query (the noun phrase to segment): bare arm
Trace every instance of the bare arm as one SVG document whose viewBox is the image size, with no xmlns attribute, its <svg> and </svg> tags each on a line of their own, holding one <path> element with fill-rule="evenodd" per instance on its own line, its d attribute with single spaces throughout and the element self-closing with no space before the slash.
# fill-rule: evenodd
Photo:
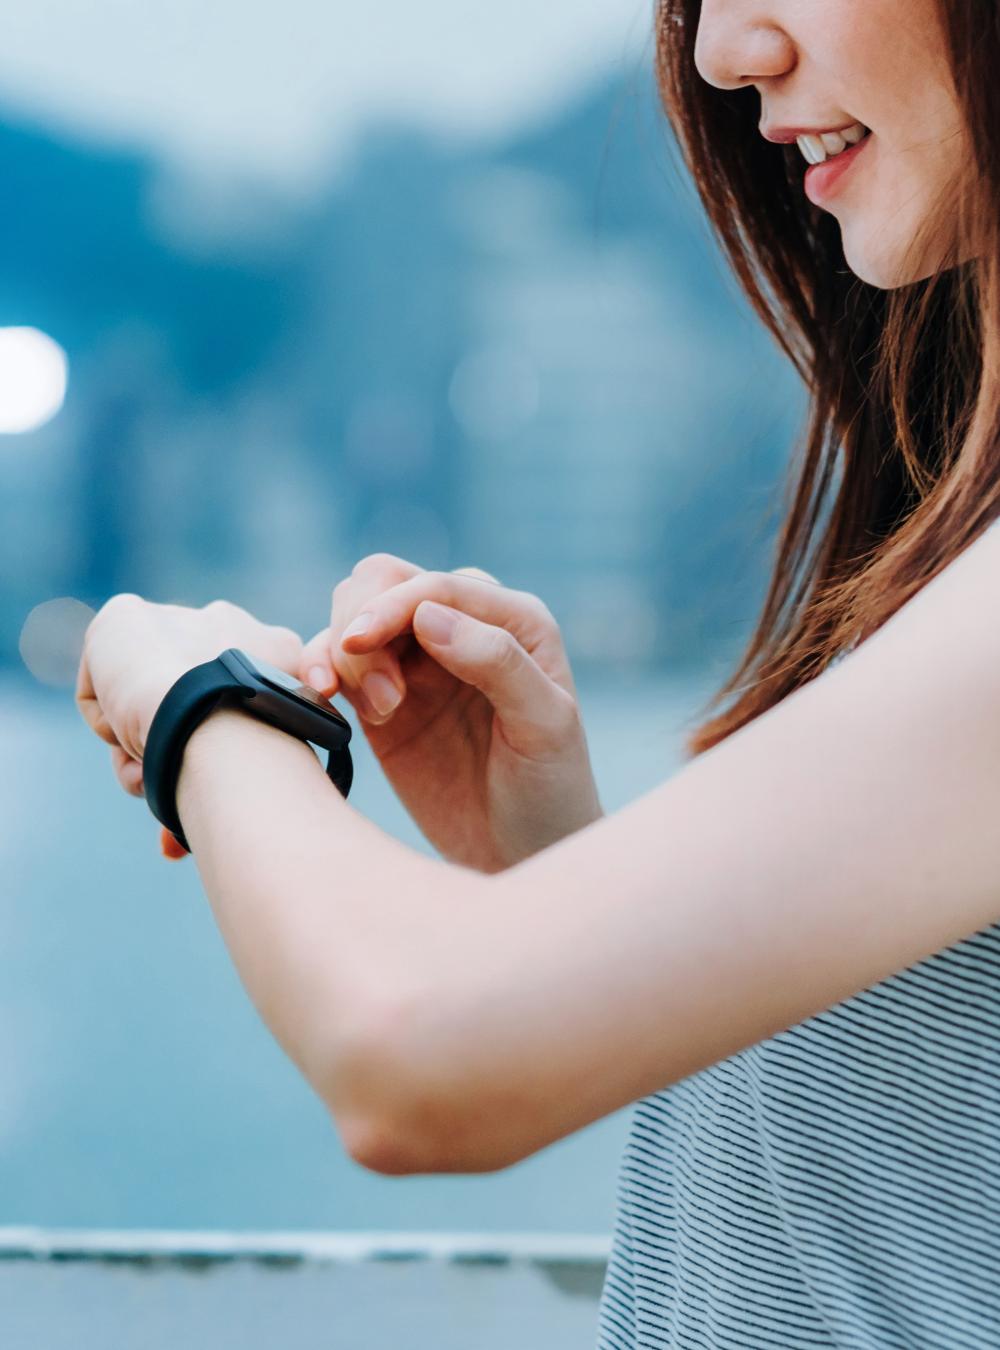
<svg viewBox="0 0 1000 1350">
<path fill-rule="evenodd" d="M 1000 528 L 985 534 L 851 657 L 627 807 L 496 876 L 485 877 L 419 856 L 392 840 L 328 791 L 311 752 L 268 729 L 213 717 L 196 736 L 179 799 L 186 830 L 233 954 L 261 1010 L 351 1132 L 344 1138 L 359 1161 L 385 1171 L 485 1170 L 505 1165 L 625 1105 L 822 1009 L 1000 919 L 1000 621 Z M 341 1018 L 357 1035 L 316 1037 L 317 1006 L 329 1034 Z M 274 747 L 266 767 L 250 749 L 250 734 Z"/>
</svg>

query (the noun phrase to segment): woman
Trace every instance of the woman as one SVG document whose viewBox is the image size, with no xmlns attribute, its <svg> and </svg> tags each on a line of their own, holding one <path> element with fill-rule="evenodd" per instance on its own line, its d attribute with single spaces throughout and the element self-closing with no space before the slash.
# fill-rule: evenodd
<svg viewBox="0 0 1000 1350">
<path fill-rule="evenodd" d="M 386 1174 L 497 1170 L 634 1101 L 613 1244 L 601 1308 L 601 1347 L 937 1347 L 1000 1344 L 1000 529 L 1000 392 L 1000 5 L 963 0 L 669 0 L 658 11 L 658 62 L 665 101 L 715 227 L 746 290 L 813 392 L 811 420 L 769 596 L 746 657 L 718 698 L 735 697 L 691 739 L 692 760 L 669 781 L 608 818 L 599 807 L 572 679 L 555 622 L 541 600 L 480 575 L 429 572 L 387 553 L 366 558 L 334 590 L 330 626 L 308 643 L 221 602 L 196 611 L 115 596 L 90 624 L 77 695 L 87 722 L 109 743 L 122 786 L 139 794 L 145 733 L 164 693 L 183 670 L 235 644 L 352 702 L 389 779 L 442 858 L 418 855 L 364 819 L 335 792 L 309 747 L 232 709 L 213 713 L 189 740 L 177 793 L 183 826 L 231 953 L 262 1015 L 328 1106 L 347 1150 L 360 1164 Z M 850 157 L 802 172 L 826 151 Z"/>
</svg>

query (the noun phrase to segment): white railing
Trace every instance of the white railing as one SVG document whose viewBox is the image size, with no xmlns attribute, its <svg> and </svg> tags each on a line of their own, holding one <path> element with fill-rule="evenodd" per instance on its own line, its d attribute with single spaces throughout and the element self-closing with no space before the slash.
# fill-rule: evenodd
<svg viewBox="0 0 1000 1350">
<path fill-rule="evenodd" d="M 423 1231 L 279 1231 L 249 1232 L 218 1230 L 60 1229 L 0 1226 L 0 1259 L 31 1258 L 127 1259 L 151 1256 L 229 1260 L 242 1257 L 251 1259 L 296 1258 L 306 1261 L 361 1261 L 409 1258 L 459 1262 L 507 1260 L 547 1264 L 563 1262 L 602 1265 L 607 1261 L 610 1239 L 603 1235 L 528 1233 L 478 1233 Z"/>
<path fill-rule="evenodd" d="M 597 1340 L 598 1306 L 609 1246 L 607 1237 L 572 1234 L 433 1232 L 261 1232 L 61 1229 L 11 1227 L 0 1229 L 0 1347 L 5 1350 L 173 1350 L 180 1346 L 216 1350 L 514 1350 L 591 1350 Z"/>
</svg>

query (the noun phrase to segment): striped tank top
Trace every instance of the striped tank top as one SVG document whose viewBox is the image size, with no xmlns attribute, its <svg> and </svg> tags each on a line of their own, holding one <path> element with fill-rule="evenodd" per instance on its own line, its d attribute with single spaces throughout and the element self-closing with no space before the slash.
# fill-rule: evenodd
<svg viewBox="0 0 1000 1350">
<path fill-rule="evenodd" d="M 600 1303 L 598 1350 L 797 1350 L 818 1347 L 853 1350 L 981 1350 L 1000 1346 L 1000 921 L 804 1021 L 635 1103 L 619 1173 L 612 1246 Z"/>
</svg>

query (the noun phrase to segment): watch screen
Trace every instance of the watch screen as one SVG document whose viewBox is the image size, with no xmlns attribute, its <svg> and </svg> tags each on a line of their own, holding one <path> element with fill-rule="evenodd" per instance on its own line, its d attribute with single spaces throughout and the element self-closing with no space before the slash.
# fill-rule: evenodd
<svg viewBox="0 0 1000 1350">
<path fill-rule="evenodd" d="M 303 691 L 303 686 L 302 682 L 281 669 L 254 657 L 254 663 L 261 677 L 267 682 L 296 695 L 301 695 Z"/>
<path fill-rule="evenodd" d="M 257 657 L 247 658 L 251 663 L 251 667 L 263 682 L 286 693 L 315 710 L 342 721 L 342 716 L 324 696 L 285 671 Z"/>
</svg>

